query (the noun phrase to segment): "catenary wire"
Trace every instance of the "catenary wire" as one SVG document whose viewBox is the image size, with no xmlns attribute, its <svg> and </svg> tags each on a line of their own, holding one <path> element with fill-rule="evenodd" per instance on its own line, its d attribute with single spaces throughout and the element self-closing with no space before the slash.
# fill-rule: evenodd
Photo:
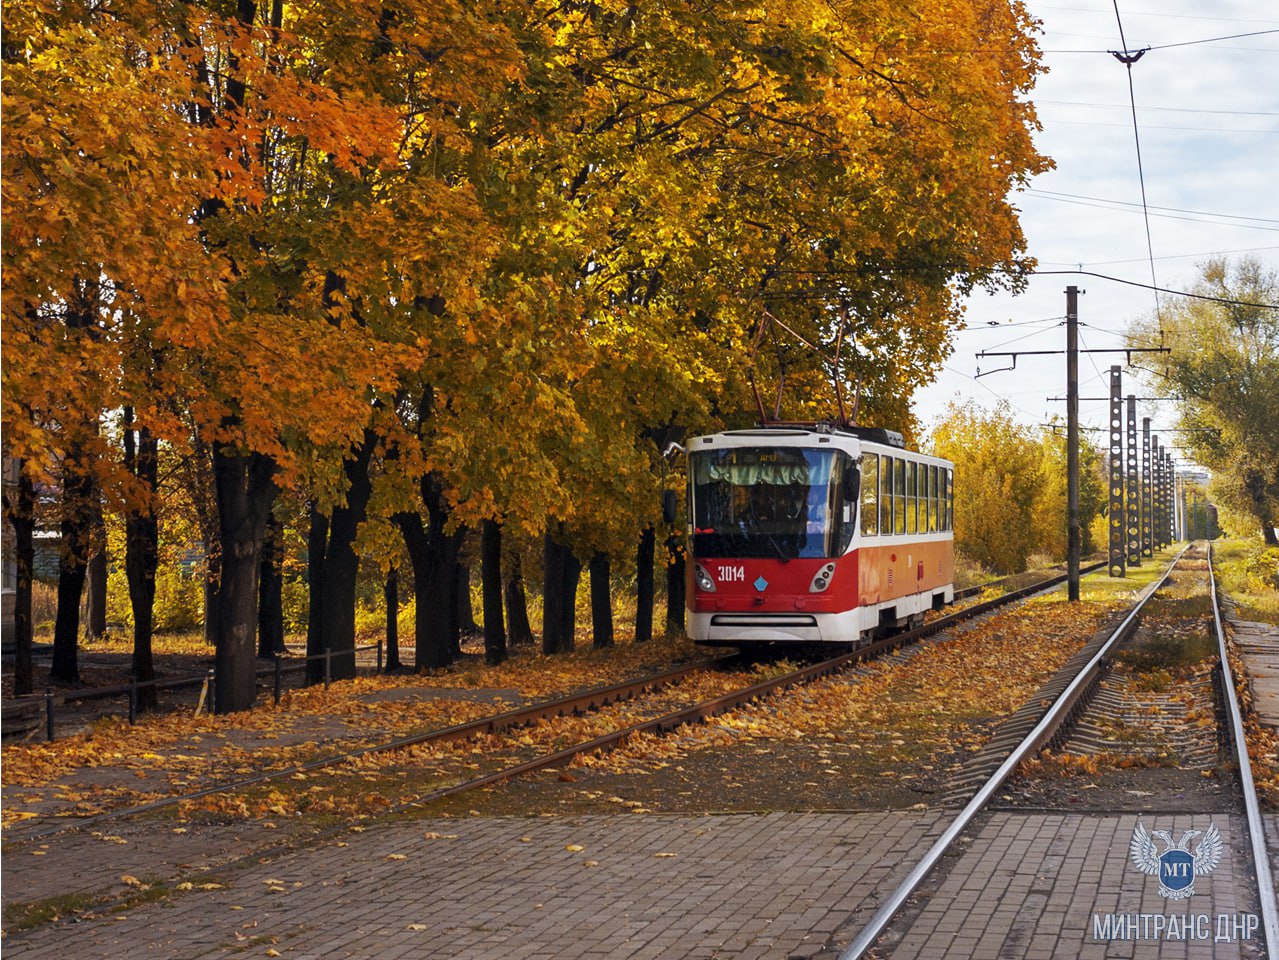
<svg viewBox="0 0 1279 960">
<path fill-rule="evenodd" d="M 1029 196 L 1038 196 L 1046 198 L 1057 198 L 1128 207 L 1140 207 L 1141 205 L 1131 201 L 1127 201 L 1073 194 L 1057 191 L 1032 188 L 1024 192 Z M 1148 204 L 1147 210 L 1167 211 L 1226 220 L 1244 220 L 1279 225 L 1279 218 L 1273 218 L 1226 214 L 1213 212 Z"/>
<path fill-rule="evenodd" d="M 1126 68 L 1127 81 L 1140 190 L 1141 203 L 1150 270 L 1156 317 L 1162 341 L 1163 335 L 1162 313 L 1159 297 L 1149 212 L 1135 96 L 1132 66 L 1141 58 L 1141 52 L 1131 56 L 1126 40 L 1117 0 L 1112 0 L 1119 31 L 1123 53 L 1112 53 Z"/>
<path fill-rule="evenodd" d="M 1229 250 L 1205 251 L 1187 254 L 1171 255 L 1163 255 L 1155 259 L 1166 260 L 1217 257 L 1229 255 L 1279 250 L 1279 246 L 1262 246 L 1264 247 L 1238 248 Z M 1088 266 L 1093 267 L 1121 265 L 1132 263 L 1145 263 L 1145 258 L 1126 259 L 1088 262 Z M 1044 265 L 1069 266 L 1069 262 L 1059 261 L 1044 261 L 1039 262 Z"/>
<path fill-rule="evenodd" d="M 1155 212 L 1148 215 L 1162 219 L 1199 223 L 1215 223 L 1241 230 L 1253 230 L 1269 232 L 1279 232 L 1279 225 L 1269 226 L 1258 223 L 1235 223 L 1219 220 L 1168 213 Z M 1096 203 L 1064 197 L 1046 196 L 1029 192 L 1025 195 L 1030 198 L 1095 208 L 1115 212 L 1136 213 L 1143 212 L 1139 210 L 1127 210 L 1110 205 L 1111 202 Z"/>
</svg>

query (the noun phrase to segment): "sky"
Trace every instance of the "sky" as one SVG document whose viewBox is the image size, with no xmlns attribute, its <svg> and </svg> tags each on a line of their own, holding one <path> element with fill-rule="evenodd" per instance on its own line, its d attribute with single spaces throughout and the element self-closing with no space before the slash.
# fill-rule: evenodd
<svg viewBox="0 0 1279 960">
<path fill-rule="evenodd" d="M 1233 35 L 1279 30 L 1279 6 L 1272 0 L 1056 0 L 1027 0 L 1030 13 L 1042 21 L 1040 44 L 1047 69 L 1032 94 L 1043 128 L 1035 142 L 1057 165 L 1012 198 L 1039 270 L 1085 270 L 1143 284 L 1153 284 L 1183 291 L 1195 282 L 1197 264 L 1214 255 L 1252 256 L 1279 270 L 1279 33 L 1202 42 Z M 1080 347 L 1097 350 L 1121 346 L 1123 329 L 1135 318 L 1155 313 L 1155 292 L 1089 276 L 1036 275 L 1021 296 L 974 294 L 967 306 L 967 329 L 954 336 L 954 350 L 937 382 L 916 392 L 914 410 L 925 429 L 941 417 L 949 401 L 971 399 L 988 408 L 1006 399 L 1019 422 L 1037 424 L 1065 415 L 1065 381 L 1064 356 L 1017 357 L 1015 371 L 989 372 L 1010 365 L 1009 357 L 976 358 L 977 351 L 1061 350 L 1065 342 L 1066 286 L 1079 286 Z M 1083 354 L 1079 369 L 1081 399 L 1108 394 L 1108 367 L 1126 362 L 1122 354 Z M 1124 367 L 1124 393 L 1146 398 L 1159 392 L 1156 380 Z M 1153 416 L 1155 429 L 1173 426 L 1172 403 L 1140 402 L 1138 416 Z M 1082 399 L 1081 425 L 1105 427 L 1107 402 Z M 1131 68 L 1131 102 L 1128 69 L 1107 51 L 1134 51 L 1151 47 Z M 1157 355 L 1133 356 L 1134 363 L 1157 366 Z M 1143 176 L 1150 234 L 1141 210 Z M 1135 103 L 1140 169 L 1131 104 Z"/>
</svg>

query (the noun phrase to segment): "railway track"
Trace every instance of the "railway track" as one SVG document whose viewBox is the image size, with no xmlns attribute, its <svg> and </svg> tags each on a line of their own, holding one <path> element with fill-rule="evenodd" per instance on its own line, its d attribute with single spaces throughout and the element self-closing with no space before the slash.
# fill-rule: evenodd
<svg viewBox="0 0 1279 960">
<path fill-rule="evenodd" d="M 97 826 L 108 821 L 144 815 L 217 795 L 250 790 L 368 757 L 422 746 L 446 744 L 502 733 L 547 720 L 597 711 L 607 706 L 672 688 L 705 671 L 729 669 L 742 661 L 734 654 L 688 664 L 660 673 L 535 704 L 447 728 L 432 730 L 322 757 L 315 760 L 212 785 L 176 795 L 11 834 L 5 840 L 16 843 L 41 840 L 68 831 Z M 605 734 L 515 762 L 498 769 L 445 786 L 392 806 L 393 813 L 473 790 L 488 787 L 539 770 L 561 766 L 580 755 L 610 750 L 639 733 L 662 733 L 721 714 L 774 693 L 842 671 L 1064 582 L 1063 573 L 984 601 L 973 603 L 914 629 L 886 636 L 856 650 L 747 685 L 728 693 L 663 712 L 642 721 L 621 726 Z M 961 600 L 979 594 L 985 587 L 960 592 Z M 1099 564 L 1084 568 L 1084 572 L 1099 568 Z"/>
<path fill-rule="evenodd" d="M 856 960 L 868 954 L 945 855 L 952 853 L 967 829 L 1021 765 L 1050 744 L 1060 743 L 1097 690 L 1104 665 L 1117 647 L 1131 636 L 1148 601 L 1159 591 L 1190 546 L 1180 552 L 1160 578 L 1147 589 L 1116 629 L 1094 639 L 1051 679 L 1027 707 L 1011 718 L 964 770 L 947 799 L 953 803 L 963 802 L 963 807 L 842 952 L 838 960 Z M 1279 911 L 1262 822 L 1227 652 L 1221 611 L 1210 559 L 1208 566 L 1221 693 L 1226 729 L 1240 781 L 1242 818 L 1246 825 L 1249 861 L 1260 911 L 1259 926 L 1270 960 L 1279 960 Z"/>
</svg>

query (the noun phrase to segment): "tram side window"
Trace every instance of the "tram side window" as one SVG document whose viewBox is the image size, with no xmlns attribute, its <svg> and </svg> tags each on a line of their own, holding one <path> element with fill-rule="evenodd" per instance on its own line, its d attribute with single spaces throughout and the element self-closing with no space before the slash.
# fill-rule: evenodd
<svg viewBox="0 0 1279 960">
<path fill-rule="evenodd" d="M 918 479 L 917 483 L 918 497 L 918 531 L 925 534 L 928 529 L 928 489 L 927 485 L 928 469 L 927 464 L 919 463 L 918 468 Z"/>
<path fill-rule="evenodd" d="M 945 529 L 949 530 L 953 529 L 953 486 L 952 471 L 945 468 L 944 473 L 945 477 L 944 481 L 945 525 Z"/>
<path fill-rule="evenodd" d="M 879 522 L 878 527 L 881 535 L 889 535 L 892 531 L 892 458 L 887 456 L 881 456 L 879 468 L 880 474 L 879 484 L 880 494 Z"/>
<path fill-rule="evenodd" d="M 914 512 L 916 508 L 914 498 L 914 460 L 906 460 L 906 533 L 913 533 L 917 531 L 914 525 Z"/>
<path fill-rule="evenodd" d="M 898 458 L 894 462 L 894 532 L 903 535 L 906 531 L 906 508 L 907 504 L 906 491 L 906 460 Z"/>
<path fill-rule="evenodd" d="M 895 501 L 893 486 L 894 464 L 893 458 L 888 456 L 882 456 L 880 466 L 880 486 L 881 494 L 880 525 L 881 535 L 891 535 L 894 529 Z"/>
<path fill-rule="evenodd" d="M 919 463 L 917 467 L 917 499 L 918 533 L 926 533 L 928 528 L 928 504 L 927 477 L 928 469 L 926 464 Z"/>
<path fill-rule="evenodd" d="M 936 532 L 936 466 L 930 465 L 922 466 L 921 485 L 927 487 L 921 498 L 921 530 L 928 532 Z"/>
<path fill-rule="evenodd" d="M 861 493 L 861 531 L 864 536 L 873 536 L 878 534 L 879 524 L 879 457 L 874 454 L 864 454 L 862 464 Z"/>
<path fill-rule="evenodd" d="M 941 518 L 941 485 L 945 480 L 946 473 L 944 467 L 933 467 L 932 472 L 932 530 L 945 530 L 945 524 Z"/>
</svg>

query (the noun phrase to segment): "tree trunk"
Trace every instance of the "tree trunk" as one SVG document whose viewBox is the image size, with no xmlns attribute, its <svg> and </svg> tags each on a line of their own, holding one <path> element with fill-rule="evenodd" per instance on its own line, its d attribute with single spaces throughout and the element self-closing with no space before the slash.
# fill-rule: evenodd
<svg viewBox="0 0 1279 960">
<path fill-rule="evenodd" d="M 386 611 L 386 660 L 384 666 L 384 672 L 389 674 L 402 669 L 398 637 L 398 617 L 399 613 L 398 592 L 398 573 L 396 568 L 391 568 L 386 578 L 384 588 L 384 596 Z"/>
<path fill-rule="evenodd" d="M 155 577 L 158 566 L 158 524 L 154 500 L 158 479 L 158 442 L 148 429 L 134 430 L 132 426 L 132 409 L 126 407 L 124 441 L 126 468 L 142 485 L 147 500 L 126 517 L 126 545 L 125 566 L 134 625 L 134 637 L 132 657 L 132 678 L 142 685 L 138 691 L 138 708 L 144 711 L 154 710 L 158 705 L 157 689 L 150 683 L 156 679 L 152 649 L 154 601 L 156 589 Z"/>
<path fill-rule="evenodd" d="M 667 607 L 666 632 L 668 636 L 682 636 L 685 628 L 685 558 L 678 538 L 674 536 L 667 539 Z"/>
<path fill-rule="evenodd" d="M 509 568 L 504 591 L 507 620 L 509 629 L 509 641 L 512 646 L 531 645 L 534 639 L 529 620 L 521 564 L 518 556 L 513 555 L 510 559 Z"/>
<path fill-rule="evenodd" d="M 86 578 L 88 554 L 90 547 L 90 528 L 88 511 L 94 491 L 92 482 L 82 462 L 83 452 L 79 444 L 72 443 L 64 463 L 62 479 L 63 492 L 62 547 L 60 560 L 53 650 L 50 679 L 57 684 L 79 684 L 78 651 L 80 605 Z"/>
<path fill-rule="evenodd" d="M 95 640 L 104 636 L 106 631 L 108 565 L 105 527 L 100 502 L 95 504 L 91 524 L 91 553 L 87 568 L 87 592 L 85 640 Z"/>
<path fill-rule="evenodd" d="M 99 432 L 98 414 L 78 415 L 72 410 L 64 423 L 67 432 L 61 476 L 62 489 L 61 550 L 53 650 L 50 678 L 54 683 L 79 684 L 78 652 L 80 609 L 88 561 L 92 552 L 92 525 L 93 505 L 99 497 L 90 469 L 85 441 Z M 99 331 L 96 326 L 100 295 L 99 283 L 95 280 L 84 281 L 77 277 L 72 280 L 73 295 L 67 304 L 66 325 L 68 338 L 95 340 Z"/>
<path fill-rule="evenodd" d="M 1259 470 L 1248 470 L 1244 476 L 1244 488 L 1252 505 L 1253 513 L 1260 525 L 1265 546 L 1279 546 L 1279 539 L 1276 535 L 1274 522 L 1270 512 L 1268 499 L 1266 495 L 1266 476 Z"/>
<path fill-rule="evenodd" d="M 566 547 L 563 590 L 565 601 L 562 609 L 563 617 L 562 634 L 566 644 L 566 652 L 571 652 L 575 647 L 576 605 L 576 599 L 583 566 L 571 549 Z"/>
<path fill-rule="evenodd" d="M 485 654 L 486 662 L 492 666 L 507 660 L 507 643 L 503 620 L 503 606 L 501 564 L 501 525 L 492 519 L 483 521 L 481 528 L 481 568 Z"/>
<path fill-rule="evenodd" d="M 570 548 L 558 542 L 548 529 L 544 539 L 544 606 L 542 650 L 548 654 L 571 652 L 575 645 L 575 603 L 577 586 L 580 579 L 581 565 Z"/>
<path fill-rule="evenodd" d="M 268 524 L 260 559 L 258 613 L 258 657 L 268 658 L 285 652 L 285 642 L 282 604 L 283 598 L 283 521 L 273 517 Z"/>
<path fill-rule="evenodd" d="M 308 616 L 305 677 L 308 685 L 320 683 L 324 677 L 324 666 L 319 657 L 324 652 L 322 626 L 324 615 L 324 581 L 325 551 L 328 539 L 328 518 L 321 513 L 313 502 L 309 508 L 308 557 Z"/>
<path fill-rule="evenodd" d="M 470 588 L 471 576 L 471 569 L 470 564 L 463 562 L 456 562 L 457 586 L 457 604 L 456 608 L 457 626 L 458 631 L 463 634 L 480 632 L 480 625 L 475 621 Z"/>
<path fill-rule="evenodd" d="M 223 714 L 251 708 L 256 698 L 256 651 L 254 643 L 257 618 L 258 573 L 261 549 L 276 489 L 273 480 L 275 465 L 273 460 L 261 454 L 242 454 L 224 447 L 214 449 L 213 464 L 220 522 L 221 560 L 221 579 L 216 598 L 220 632 L 215 652 L 216 712 Z"/>
<path fill-rule="evenodd" d="M 611 605 L 611 574 L 609 556 L 603 553 L 596 553 L 591 559 L 589 568 L 591 595 L 592 624 L 595 648 L 611 648 L 614 644 L 614 629 Z"/>
<path fill-rule="evenodd" d="M 355 541 L 359 525 L 365 519 L 372 486 L 369 468 L 377 438 L 372 429 L 365 429 L 361 442 L 343 464 L 348 486 L 345 504 L 333 509 L 329 519 L 327 544 L 324 550 L 323 582 L 324 608 L 320 629 L 322 653 L 327 648 L 331 653 L 331 676 L 339 680 L 355 677 L 355 612 L 359 559 L 355 551 Z"/>
<path fill-rule="evenodd" d="M 34 551 L 33 544 L 35 499 L 33 482 L 23 469 L 20 461 L 18 468 L 18 481 L 13 501 L 5 498 L 4 506 L 15 533 L 14 554 L 16 574 L 14 621 L 15 668 L 14 677 L 14 694 L 18 696 L 33 693 L 34 684 L 32 653 L 33 635 L 31 615 L 32 601 L 32 578 L 34 563 Z"/>
<path fill-rule="evenodd" d="M 642 533 L 637 550 L 637 607 L 635 623 L 635 642 L 646 642 L 652 640 L 652 632 L 655 595 L 654 567 L 655 543 L 655 532 L 653 526 L 647 526 Z"/>
<path fill-rule="evenodd" d="M 415 670 L 432 669 L 448 665 L 453 660 L 456 604 L 455 587 L 456 533 L 451 538 L 444 533 L 448 512 L 443 493 L 443 483 L 436 474 L 432 473 L 421 479 L 422 498 L 427 508 L 427 521 L 425 525 L 420 513 L 400 513 L 393 518 L 404 537 L 413 567 L 415 594 Z"/>
<path fill-rule="evenodd" d="M 218 589 L 221 579 L 221 544 L 215 544 L 211 549 L 206 549 L 206 570 L 204 586 L 204 610 L 205 620 L 204 631 L 205 643 L 215 648 L 220 635 L 219 612 L 217 604 Z"/>
</svg>

